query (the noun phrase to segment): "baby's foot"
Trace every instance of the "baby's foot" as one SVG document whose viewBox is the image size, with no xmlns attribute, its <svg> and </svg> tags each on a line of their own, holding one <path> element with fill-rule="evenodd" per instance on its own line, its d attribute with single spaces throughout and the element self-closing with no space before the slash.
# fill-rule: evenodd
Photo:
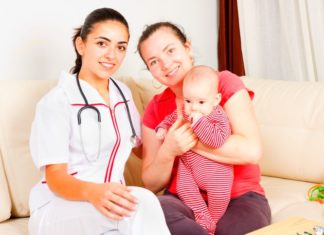
<svg viewBox="0 0 324 235">
<path fill-rule="evenodd" d="M 195 215 L 196 222 L 202 226 L 205 230 L 207 230 L 209 235 L 214 235 L 216 228 L 216 223 L 214 223 L 210 216 L 208 216 L 202 213 L 198 213 L 200 214 Z"/>
</svg>

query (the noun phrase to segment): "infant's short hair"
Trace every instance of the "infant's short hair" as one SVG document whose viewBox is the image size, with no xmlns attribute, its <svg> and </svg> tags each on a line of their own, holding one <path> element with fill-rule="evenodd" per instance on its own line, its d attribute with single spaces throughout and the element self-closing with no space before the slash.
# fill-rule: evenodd
<svg viewBox="0 0 324 235">
<path fill-rule="evenodd" d="M 184 86 L 188 83 L 196 81 L 202 81 L 202 79 L 211 83 L 211 86 L 215 86 L 217 92 L 218 88 L 218 84 L 219 80 L 218 76 L 218 72 L 212 68 L 208 66 L 202 65 L 196 65 L 198 66 L 194 66 L 186 75 L 184 79 L 183 86 Z"/>
</svg>

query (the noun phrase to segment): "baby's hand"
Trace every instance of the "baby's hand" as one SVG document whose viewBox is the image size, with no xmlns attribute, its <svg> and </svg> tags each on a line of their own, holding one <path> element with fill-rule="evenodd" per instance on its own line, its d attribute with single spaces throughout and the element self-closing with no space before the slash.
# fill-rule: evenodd
<svg viewBox="0 0 324 235">
<path fill-rule="evenodd" d="M 193 127 L 197 121 L 203 116 L 203 114 L 199 112 L 192 112 L 189 116 L 189 120 L 191 121 L 192 125 Z"/>
<path fill-rule="evenodd" d="M 156 135 L 157 139 L 162 140 L 164 140 L 167 133 L 167 130 L 163 128 L 158 128 L 157 133 L 156 131 Z"/>
</svg>

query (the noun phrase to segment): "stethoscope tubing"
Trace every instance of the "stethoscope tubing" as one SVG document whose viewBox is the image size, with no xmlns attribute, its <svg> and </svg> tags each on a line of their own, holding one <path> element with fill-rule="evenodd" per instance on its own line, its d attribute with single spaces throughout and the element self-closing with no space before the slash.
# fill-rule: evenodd
<svg viewBox="0 0 324 235">
<path fill-rule="evenodd" d="M 118 85 L 114 80 L 115 79 L 110 78 L 110 79 L 114 84 L 118 90 L 125 104 L 126 109 L 129 122 L 132 132 L 132 138 L 135 138 L 136 137 L 136 133 L 132 120 L 130 113 L 129 107 L 127 103 L 127 101 L 121 89 Z"/>
<path fill-rule="evenodd" d="M 76 80 L 79 91 L 84 101 L 85 105 L 79 109 L 77 116 L 77 120 L 80 131 L 80 136 L 82 148 L 85 155 L 88 161 L 91 161 L 87 156 L 86 154 L 82 136 L 81 125 L 81 115 L 83 111 L 87 109 L 91 109 L 95 111 L 97 114 L 98 123 L 99 127 L 99 136 L 98 151 L 96 159 L 96 161 L 99 157 L 101 146 L 101 116 L 100 112 L 97 107 L 90 105 L 89 104 L 87 99 L 82 89 L 78 76 L 78 74 L 76 74 Z M 131 127 L 132 132 L 131 141 L 133 145 L 133 146 L 137 146 L 140 142 L 140 141 L 139 137 L 137 137 L 130 113 L 130 111 L 126 98 L 118 84 L 110 76 L 109 80 L 110 79 L 118 90 L 120 94 L 122 97 L 124 104 L 125 102 L 126 111 L 130 127 Z"/>
</svg>

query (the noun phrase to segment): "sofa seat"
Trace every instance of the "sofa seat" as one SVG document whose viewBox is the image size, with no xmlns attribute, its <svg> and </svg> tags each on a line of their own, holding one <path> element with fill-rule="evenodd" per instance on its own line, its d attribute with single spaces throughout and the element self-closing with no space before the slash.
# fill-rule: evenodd
<svg viewBox="0 0 324 235">
<path fill-rule="evenodd" d="M 262 180 L 261 183 L 264 188 L 271 208 L 272 216 L 272 223 L 273 223 L 295 216 L 303 217 L 309 219 L 318 220 L 316 221 L 323 220 L 324 222 L 324 205 L 317 202 L 312 201 L 308 201 L 307 194 L 308 189 L 314 185 L 313 183 L 293 180 L 284 179 L 275 177 L 262 176 Z"/>
<path fill-rule="evenodd" d="M 28 235 L 28 218 L 13 218 L 9 220 L 7 220 L 5 221 L 0 223 L 0 234 L 3 235 Z"/>
<path fill-rule="evenodd" d="M 319 217 L 324 219 L 324 206 L 316 202 L 311 202 L 307 200 L 307 191 L 310 187 L 314 185 L 313 183 L 290 180 L 273 177 L 262 176 L 262 180 L 261 183 L 265 190 L 271 208 L 272 216 L 272 223 L 274 223 L 288 218 L 294 216 L 298 216 L 306 218 L 315 220 L 319 221 Z M 0 234 L 7 235 L 18 235 L 28 234 L 28 218 L 14 218 L 16 219 L 11 219 L 4 222 L 0 223 Z"/>
</svg>

